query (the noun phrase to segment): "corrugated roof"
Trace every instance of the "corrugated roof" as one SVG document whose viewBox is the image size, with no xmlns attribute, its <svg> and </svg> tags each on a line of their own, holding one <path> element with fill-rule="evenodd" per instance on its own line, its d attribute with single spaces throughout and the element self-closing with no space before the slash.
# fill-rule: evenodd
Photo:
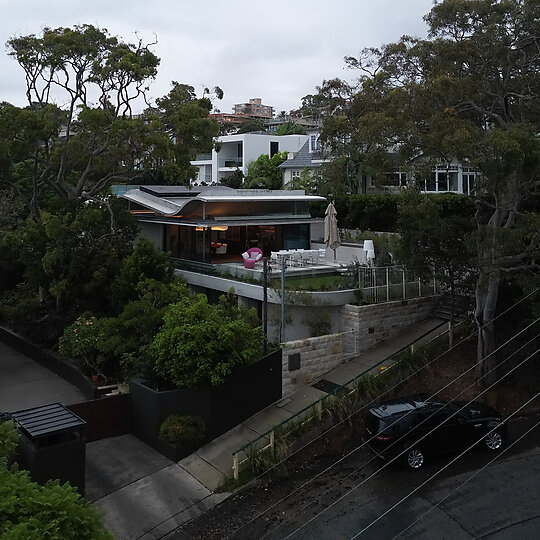
<svg viewBox="0 0 540 540">
<path fill-rule="evenodd" d="M 80 431 L 81 428 L 86 425 L 86 422 L 64 406 L 58 403 L 36 407 L 11 413 L 11 417 L 17 424 L 20 429 L 33 440 L 37 440 L 41 438 L 56 434 Z"/>
</svg>

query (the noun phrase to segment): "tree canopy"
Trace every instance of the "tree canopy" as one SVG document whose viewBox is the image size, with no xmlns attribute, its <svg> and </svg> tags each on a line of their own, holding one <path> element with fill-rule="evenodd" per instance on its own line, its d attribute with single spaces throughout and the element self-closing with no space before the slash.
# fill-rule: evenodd
<svg viewBox="0 0 540 540">
<path fill-rule="evenodd" d="M 151 348 L 156 361 L 156 370 L 160 376 L 180 387 L 188 387 L 221 384 L 228 375 L 235 369 L 258 359 L 262 350 L 262 342 L 260 329 L 255 311 L 237 307 L 237 300 L 234 294 L 222 297 L 219 305 L 209 305 L 206 296 L 201 294 L 193 298 L 186 297 L 175 303 L 168 306 L 164 316 L 164 323 L 160 331 L 155 337 Z"/>
<path fill-rule="evenodd" d="M 271 157 L 266 154 L 261 155 L 254 161 L 248 165 L 248 173 L 245 179 L 245 184 L 247 188 L 276 189 L 281 189 L 283 184 L 282 170 L 277 167 L 287 159 L 287 152 L 278 152 Z"/>
<path fill-rule="evenodd" d="M 87 24 L 68 28 L 44 29 L 40 36 L 32 35 L 14 37 L 7 42 L 8 53 L 15 58 L 25 73 L 28 107 L 21 108 L 5 103 L 0 103 L 0 183 L 12 186 L 25 201 L 33 219 L 39 221 L 43 198 L 48 189 L 65 199 L 76 201 L 94 199 L 102 195 L 112 183 L 154 182 L 187 184 L 194 173 L 190 161 L 197 152 L 208 151 L 219 130 L 217 123 L 207 117 L 212 107 L 210 96 L 221 99 L 223 92 L 217 86 L 212 93 L 206 88 L 201 98 L 196 97 L 193 87 L 173 82 L 170 94 L 156 101 L 154 108 L 145 105 L 150 82 L 156 77 L 159 59 L 151 50 L 151 44 L 125 42 L 103 30 Z M 133 115 L 135 105 L 149 109 L 142 115 Z"/>
<path fill-rule="evenodd" d="M 479 359 L 487 358 L 495 344 L 494 325 L 497 295 L 501 279 L 510 272 L 537 270 L 540 222 L 538 213 L 525 211 L 524 202 L 538 190 L 540 167 L 539 115 L 540 111 L 540 4 L 533 0 L 445 0 L 436 3 L 425 19 L 429 26 L 428 40 L 405 36 L 399 42 L 364 50 L 358 58 L 346 57 L 347 64 L 361 73 L 356 85 L 350 85 L 338 80 L 325 81 L 318 92 L 326 101 L 327 116 L 321 137 L 349 161 L 354 175 L 365 169 L 382 173 L 389 170 L 388 158 L 392 149 L 394 163 L 410 167 L 412 173 L 420 176 L 434 165 L 448 164 L 455 158 L 480 172 L 481 177 L 476 186 L 477 262 L 479 273 L 476 289 L 476 318 L 480 332 L 479 343 Z M 481 362 L 483 373 L 491 371 L 491 362 Z"/>
</svg>

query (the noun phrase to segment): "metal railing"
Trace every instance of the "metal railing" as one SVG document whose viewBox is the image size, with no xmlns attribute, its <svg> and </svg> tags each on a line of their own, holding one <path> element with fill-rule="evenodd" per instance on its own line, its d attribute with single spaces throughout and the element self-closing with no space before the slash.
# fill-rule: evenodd
<svg viewBox="0 0 540 540">
<path fill-rule="evenodd" d="M 434 278 L 427 282 L 422 280 L 419 272 L 412 270 L 406 270 L 401 267 L 363 267 L 345 272 L 341 269 L 320 269 L 307 267 L 295 268 L 296 272 L 286 272 L 284 278 L 287 291 L 295 291 L 316 292 L 331 291 L 356 292 L 359 299 L 366 303 L 377 303 L 438 294 L 440 290 L 440 286 Z M 193 260 L 172 258 L 175 268 L 247 283 L 262 285 L 263 277 L 262 272 L 256 272 L 244 268 L 242 263 L 211 264 Z M 277 288 L 281 272 L 269 266 L 269 279 L 271 288 Z"/>
<path fill-rule="evenodd" d="M 374 267 L 365 267 L 359 266 L 357 270 L 357 276 L 359 289 L 362 290 L 363 300 L 372 303 L 426 296 L 433 294 L 437 294 L 437 282 L 434 276 L 428 281 L 422 278 L 426 273 L 424 268 L 417 269 L 415 268 L 410 269 L 400 266 Z"/>
<path fill-rule="evenodd" d="M 275 435 L 276 431 L 291 423 L 298 421 L 301 426 L 316 418 L 322 420 L 325 402 L 346 389 L 351 393 L 356 392 L 355 388 L 348 388 L 370 372 L 391 362 L 406 351 L 415 352 L 415 346 L 429 335 L 448 324 L 446 321 L 442 321 L 439 325 L 420 336 L 412 342 L 379 362 L 368 368 L 342 385 L 338 386 L 331 392 L 314 402 L 280 423 L 275 425 L 257 437 L 232 452 L 233 462 L 232 466 L 234 479 L 238 481 L 241 465 L 249 459 L 249 452 L 253 449 L 259 452 L 263 452 L 269 450 L 273 452 L 275 448 Z M 421 345 L 420 349 L 424 348 L 436 341 L 447 335 L 450 330 L 449 328 Z M 256 447 L 268 437 L 269 442 L 259 448 Z M 240 455 L 242 452 L 247 456 L 240 460 Z"/>
</svg>

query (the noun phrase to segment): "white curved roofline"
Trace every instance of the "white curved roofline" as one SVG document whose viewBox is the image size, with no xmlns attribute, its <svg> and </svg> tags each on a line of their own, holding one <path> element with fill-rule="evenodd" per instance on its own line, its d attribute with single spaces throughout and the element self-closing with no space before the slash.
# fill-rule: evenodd
<svg viewBox="0 0 540 540">
<path fill-rule="evenodd" d="M 171 202 L 166 199 L 154 196 L 136 189 L 134 190 L 130 190 L 123 194 L 122 197 L 127 200 L 141 205 L 151 210 L 153 210 L 165 215 L 175 215 L 179 213 L 184 204 L 180 205 Z M 185 202 L 193 199 L 187 199 Z"/>
</svg>

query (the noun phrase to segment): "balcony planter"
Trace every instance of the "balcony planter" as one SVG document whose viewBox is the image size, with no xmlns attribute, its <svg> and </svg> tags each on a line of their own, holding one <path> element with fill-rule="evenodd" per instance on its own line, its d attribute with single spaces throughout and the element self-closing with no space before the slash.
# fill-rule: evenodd
<svg viewBox="0 0 540 540">
<path fill-rule="evenodd" d="M 153 388 L 140 379 L 132 379 L 130 383 L 131 413 L 132 433 L 170 459 L 177 460 L 192 452 L 195 448 L 185 448 L 179 449 L 159 437 L 160 426 L 169 415 L 176 414 L 182 415 L 186 414 L 202 416 L 206 424 L 206 438 L 202 444 L 217 437 L 281 398 L 282 394 L 281 379 L 281 349 L 264 357 L 260 360 L 235 372 L 221 386 L 206 388 L 189 388 L 160 391 Z"/>
</svg>

